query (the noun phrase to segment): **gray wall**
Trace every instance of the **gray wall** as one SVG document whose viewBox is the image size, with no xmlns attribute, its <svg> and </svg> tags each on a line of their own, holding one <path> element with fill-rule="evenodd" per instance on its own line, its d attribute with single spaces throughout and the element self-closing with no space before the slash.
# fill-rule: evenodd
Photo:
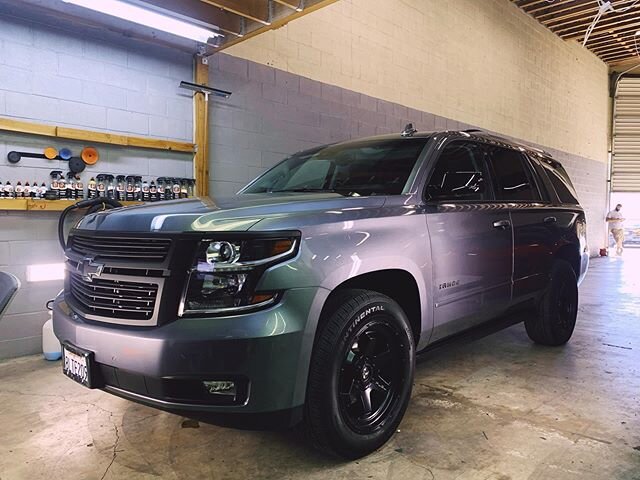
<svg viewBox="0 0 640 480">
<path fill-rule="evenodd" d="M 0 10 L 0 116 L 32 121 L 137 135 L 192 141 L 192 100 L 188 93 L 177 88 L 180 80 L 192 80 L 192 61 L 190 55 L 151 46 L 142 47 L 108 32 L 65 31 L 46 24 L 8 15 Z M 0 359 L 40 351 L 41 325 L 48 318 L 43 304 L 61 289 L 61 282 L 26 283 L 26 266 L 30 264 L 61 262 L 62 256 L 56 238 L 57 213 L 15 212 L 0 211 L 0 269 L 17 274 L 23 286 L 0 323 Z M 127 173 L 148 176 L 192 177 L 192 155 L 95 145 L 102 156 L 97 165 L 87 168 L 82 175 L 85 185 L 90 176 L 100 173 Z M 41 152 L 45 146 L 68 147 L 77 155 L 86 144 L 0 132 L 0 181 L 47 181 L 52 169 L 64 169 L 65 162 L 24 159 L 18 164 L 12 165 L 6 161 L 6 152 L 13 150 Z"/>
<path fill-rule="evenodd" d="M 412 122 L 420 131 L 474 128 L 460 122 L 312 80 L 260 64 L 221 53 L 214 56 L 210 66 L 210 80 L 213 86 L 234 92 L 228 100 L 213 100 L 210 115 L 211 121 L 210 186 L 214 195 L 231 195 L 249 181 L 289 154 L 315 145 L 376 134 L 399 133 L 406 123 Z M 603 242 L 605 234 L 603 218 L 606 204 L 606 164 L 538 145 L 546 149 L 565 165 L 577 188 L 580 200 L 587 213 L 591 253 L 595 255 Z"/>
</svg>

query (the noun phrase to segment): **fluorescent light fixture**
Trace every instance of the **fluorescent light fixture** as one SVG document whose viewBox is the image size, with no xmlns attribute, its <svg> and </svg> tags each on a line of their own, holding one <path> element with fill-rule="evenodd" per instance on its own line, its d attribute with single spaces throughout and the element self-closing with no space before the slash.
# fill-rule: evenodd
<svg viewBox="0 0 640 480">
<path fill-rule="evenodd" d="M 27 267 L 26 274 L 27 282 L 38 282 L 59 280 L 63 280 L 65 268 L 64 263 L 55 263 L 53 264 L 42 264 L 28 265 Z"/>
<path fill-rule="evenodd" d="M 212 38 L 223 35 L 212 30 L 136 5 L 120 0 L 62 0 L 62 1 L 99 12 L 108 15 L 166 32 L 203 43 L 207 43 Z"/>
</svg>

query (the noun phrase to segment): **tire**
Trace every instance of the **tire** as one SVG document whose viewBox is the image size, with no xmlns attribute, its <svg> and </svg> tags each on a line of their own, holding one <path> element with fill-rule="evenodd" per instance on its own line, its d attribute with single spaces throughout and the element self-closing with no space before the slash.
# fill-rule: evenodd
<svg viewBox="0 0 640 480">
<path fill-rule="evenodd" d="M 415 364 L 415 346 L 411 328 L 405 313 L 399 305 L 389 297 L 373 291 L 350 289 L 338 293 L 328 304 L 317 333 L 310 364 L 303 429 L 307 437 L 317 448 L 340 457 L 351 459 L 362 457 L 376 450 L 388 441 L 396 430 L 405 413 L 411 394 Z"/>
<path fill-rule="evenodd" d="M 558 346 L 567 343 L 571 337 L 575 327 L 578 308 L 578 288 L 576 275 L 570 264 L 563 260 L 556 260 L 551 267 L 550 281 L 538 304 L 537 314 L 525 320 L 525 328 L 530 339 L 539 344 L 550 346 Z"/>
</svg>

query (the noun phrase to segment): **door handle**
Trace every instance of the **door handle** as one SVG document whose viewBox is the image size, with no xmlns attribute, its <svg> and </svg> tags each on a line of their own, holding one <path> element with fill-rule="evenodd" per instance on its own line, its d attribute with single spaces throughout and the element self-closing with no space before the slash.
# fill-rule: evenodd
<svg viewBox="0 0 640 480">
<path fill-rule="evenodd" d="M 493 222 L 493 226 L 494 228 L 505 229 L 509 228 L 511 226 L 511 222 L 508 220 L 501 220 Z"/>
<path fill-rule="evenodd" d="M 555 223 L 557 222 L 557 218 L 554 216 L 548 216 L 550 217 L 545 217 L 543 221 L 546 224 L 550 224 Z"/>
</svg>

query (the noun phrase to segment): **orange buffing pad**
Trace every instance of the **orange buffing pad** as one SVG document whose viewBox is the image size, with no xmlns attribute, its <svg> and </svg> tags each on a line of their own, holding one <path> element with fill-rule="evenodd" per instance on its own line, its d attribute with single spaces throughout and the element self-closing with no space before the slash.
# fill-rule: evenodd
<svg viewBox="0 0 640 480">
<path fill-rule="evenodd" d="M 58 156 L 58 152 L 56 148 L 51 147 L 47 147 L 44 151 L 44 156 L 48 159 L 54 159 Z"/>
<path fill-rule="evenodd" d="M 99 159 L 99 155 L 97 149 L 90 147 L 86 147 L 82 150 L 81 157 L 85 164 L 90 165 L 94 165 Z"/>
</svg>

